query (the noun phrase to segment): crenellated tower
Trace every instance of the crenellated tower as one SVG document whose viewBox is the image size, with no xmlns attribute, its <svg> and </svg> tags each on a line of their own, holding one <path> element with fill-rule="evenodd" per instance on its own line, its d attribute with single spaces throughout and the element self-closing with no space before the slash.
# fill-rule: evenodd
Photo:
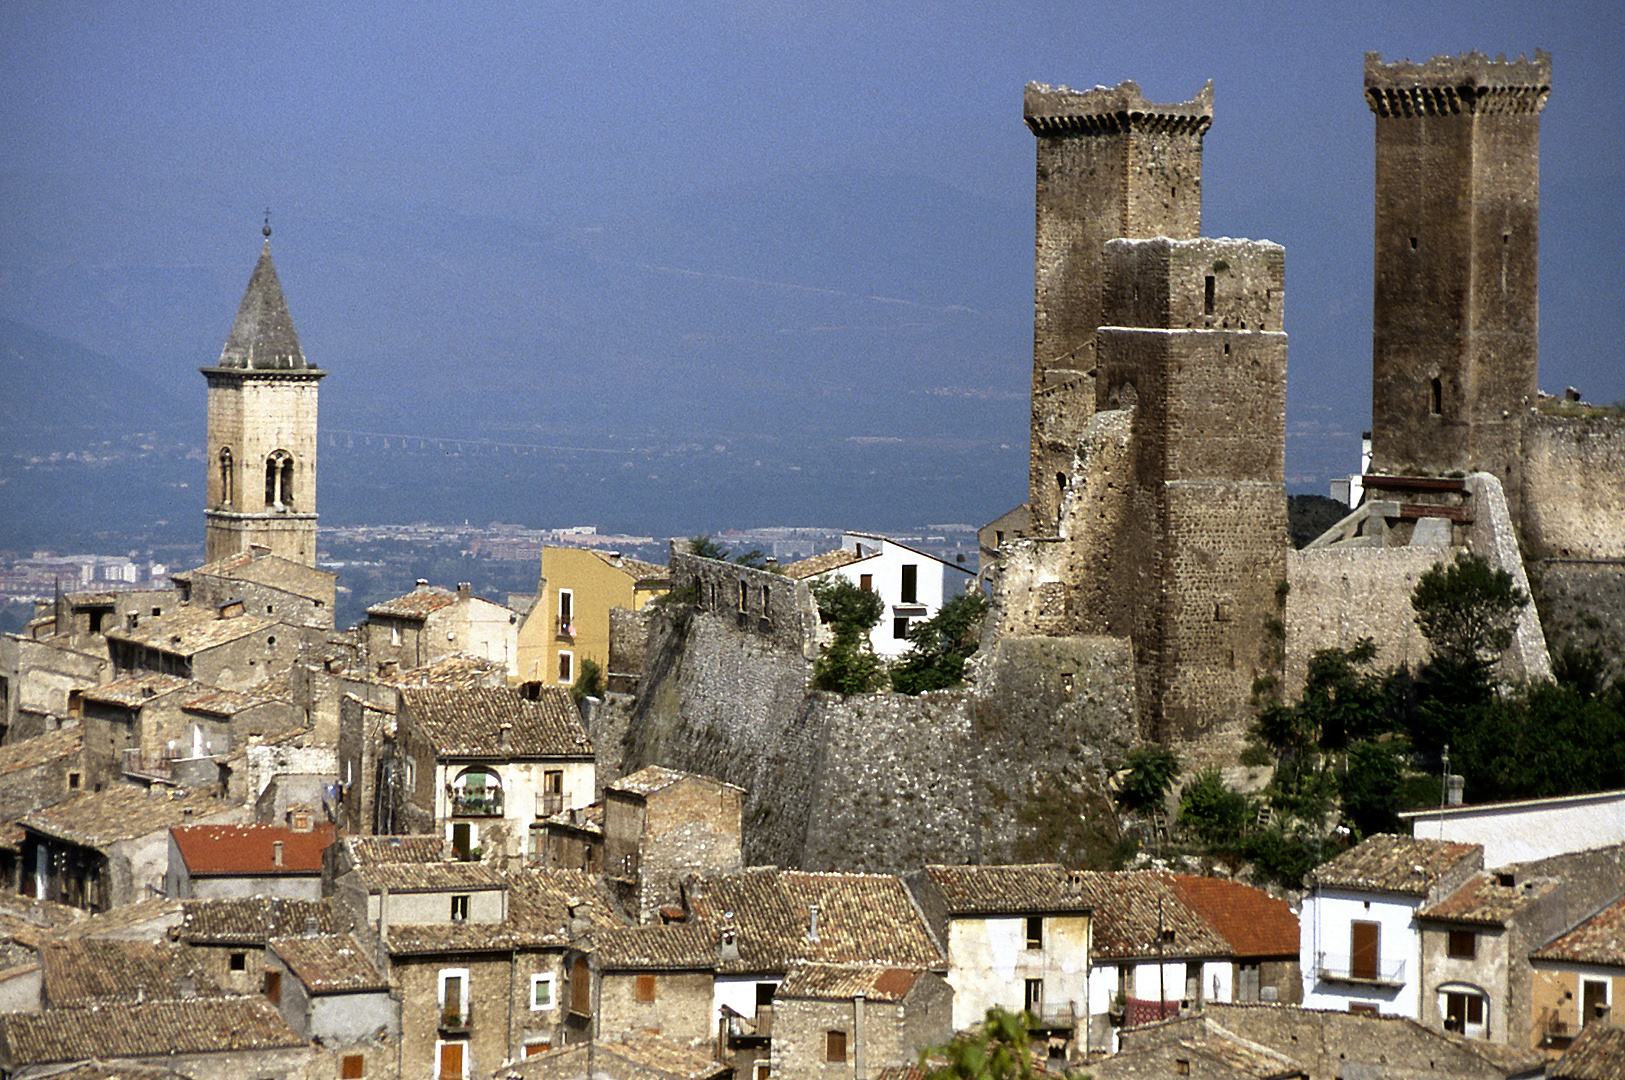
<svg viewBox="0 0 1625 1080">
<path fill-rule="evenodd" d="M 1080 439 L 1095 409 L 1095 332 L 1102 321 L 1103 245 L 1114 237 L 1194 239 L 1201 231 L 1201 160 L 1203 136 L 1212 123 L 1212 82 L 1191 100 L 1177 105 L 1147 102 L 1136 83 L 1129 80 L 1116 87 L 1081 91 L 1032 83 L 1024 91 L 1024 119 L 1037 139 L 1034 351 L 1029 498 L 1033 534 L 1048 535 L 1056 532 L 1062 495 Z"/>
<path fill-rule="evenodd" d="M 318 384 L 327 372 L 308 364 L 300 346 L 270 254 L 270 225 L 264 227 L 265 242 L 219 360 L 216 366 L 199 369 L 207 381 L 206 560 L 211 563 L 257 546 L 296 562 L 316 564 L 316 489 Z"/>
<path fill-rule="evenodd" d="M 1376 118 L 1372 471 L 1435 474 L 1484 470 L 1500 478 L 1514 517 L 1520 517 L 1524 486 L 1522 436 L 1537 395 L 1538 340 L 1539 122 L 1552 83 L 1550 54 L 1509 61 L 1473 54 L 1385 64 L 1376 52 L 1365 56 L 1365 97 Z"/>
</svg>

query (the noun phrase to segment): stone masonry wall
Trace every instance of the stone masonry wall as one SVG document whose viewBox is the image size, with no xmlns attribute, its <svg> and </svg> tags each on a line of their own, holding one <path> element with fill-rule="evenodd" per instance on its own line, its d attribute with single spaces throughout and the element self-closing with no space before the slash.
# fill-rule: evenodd
<svg viewBox="0 0 1625 1080">
<path fill-rule="evenodd" d="M 1532 558 L 1607 559 L 1625 561 L 1625 416 L 1568 417 L 1533 414 L 1526 425 L 1524 448 L 1526 499 L 1522 528 L 1525 549 Z"/>
</svg>

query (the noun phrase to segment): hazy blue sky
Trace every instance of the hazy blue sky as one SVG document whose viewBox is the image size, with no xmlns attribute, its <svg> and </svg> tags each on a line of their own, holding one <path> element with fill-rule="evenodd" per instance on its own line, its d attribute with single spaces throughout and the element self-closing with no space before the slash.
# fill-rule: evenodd
<svg viewBox="0 0 1625 1080">
<path fill-rule="evenodd" d="M 1618 3 L 1108 4 L 661 3 L 93 3 L 0 1 L 0 313 L 163 375 L 200 398 L 196 366 L 214 361 L 257 249 L 260 210 L 272 207 L 277 260 L 307 354 L 334 372 L 323 394 L 357 394 L 367 373 L 392 372 L 410 355 L 415 430 L 435 430 L 437 394 L 504 397 L 507 370 L 519 396 L 547 396 L 544 352 L 529 352 L 527 333 L 589 351 L 619 322 L 616 259 L 681 285 L 671 340 L 697 341 L 706 325 L 762 326 L 761 371 L 792 385 L 812 365 L 841 396 L 892 395 L 942 369 L 967 395 L 1024 396 L 1030 355 L 1033 139 L 1021 124 L 1021 89 L 1030 79 L 1081 87 L 1136 79 L 1152 100 L 1180 102 L 1214 79 L 1217 116 L 1205 142 L 1204 232 L 1284 242 L 1288 268 L 1290 474 L 1318 489 L 1325 474 L 1352 466 L 1353 440 L 1369 418 L 1372 122 L 1362 96 L 1363 53 L 1414 59 L 1461 51 L 1553 53 L 1554 89 L 1543 119 L 1542 388 L 1576 384 L 1594 401 L 1625 399 L 1619 331 L 1598 316 L 1625 310 L 1625 127 L 1617 118 L 1625 20 Z M 652 397 L 663 381 L 708 379 L 701 353 L 673 369 L 656 334 L 604 349 L 599 361 Z M 925 241 L 972 229 L 983 208 L 999 230 L 978 247 L 899 243 L 884 223 L 915 214 Z M 936 319 L 933 345 L 894 351 L 878 337 Z M 812 176 L 813 220 L 796 223 L 782 193 Z M 797 372 L 772 371 L 773 334 L 798 335 Z M 784 292 L 850 301 L 832 330 L 828 310 L 790 306 Z M 424 241 L 425 222 L 484 229 L 459 244 Z M 658 257 L 637 246 L 697 205 L 682 242 L 652 239 Z M 1010 431 L 1011 493 L 1024 484 L 1025 431 Z M 515 264 L 568 249 L 570 257 L 516 281 Z M 728 406 L 695 421 L 727 427 Z M 952 409 L 928 421 L 951 435 Z M 839 176 L 868 178 L 842 197 Z M 884 435 L 885 411 L 861 420 Z"/>
</svg>

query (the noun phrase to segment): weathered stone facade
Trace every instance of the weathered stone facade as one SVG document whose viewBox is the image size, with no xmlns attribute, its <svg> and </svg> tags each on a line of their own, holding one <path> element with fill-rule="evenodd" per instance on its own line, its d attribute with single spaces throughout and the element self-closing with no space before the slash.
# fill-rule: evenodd
<svg viewBox="0 0 1625 1080">
<path fill-rule="evenodd" d="M 1101 325 L 1102 245 L 1112 238 L 1163 236 L 1185 239 L 1200 235 L 1202 138 L 1212 121 L 1212 83 L 1191 100 L 1177 105 L 1148 103 L 1133 81 L 1114 87 L 1080 91 L 1034 83 L 1025 88 L 1024 120 L 1037 138 L 1035 302 L 1030 484 L 1031 532 L 1044 535 L 1054 527 L 1060 502 L 1058 479 L 1070 475 L 1073 452 L 1094 408 L 1095 331 Z"/>
<path fill-rule="evenodd" d="M 1525 548 L 1529 557 L 1607 561 L 1625 569 L 1625 416 L 1593 415 L 1564 416 L 1535 413 L 1529 417 L 1524 433 L 1523 467 L 1528 495 L 1522 521 Z"/>
<path fill-rule="evenodd" d="M 1376 53 L 1366 55 L 1365 95 L 1376 118 L 1376 228 L 1372 443 L 1374 471 L 1434 474 L 1473 469 L 1491 472 L 1501 480 L 1516 521 L 1524 502 L 1523 429 L 1538 393 L 1538 300 L 1539 120 L 1551 86 L 1550 56 L 1495 62 L 1475 52 L 1463 56 L 1384 64 Z"/>
</svg>

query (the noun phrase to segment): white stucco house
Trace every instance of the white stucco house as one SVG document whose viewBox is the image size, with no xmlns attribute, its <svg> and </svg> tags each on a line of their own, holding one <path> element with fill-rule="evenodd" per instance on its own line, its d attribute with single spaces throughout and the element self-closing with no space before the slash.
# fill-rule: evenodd
<svg viewBox="0 0 1625 1080">
<path fill-rule="evenodd" d="M 935 615 L 945 601 L 964 591 L 975 576 L 970 568 L 947 561 L 876 534 L 844 532 L 841 548 L 783 567 L 783 573 L 789 578 L 811 582 L 842 578 L 866 590 L 878 592 L 885 607 L 880 621 L 871 631 L 870 638 L 875 654 L 889 660 L 902 656 L 911 647 L 906 635 L 912 626 Z"/>
<path fill-rule="evenodd" d="M 1423 979 L 1418 911 L 1452 895 L 1484 868 L 1484 849 L 1479 845 L 1384 834 L 1370 837 L 1308 875 L 1300 916 L 1303 1004 L 1306 1008 L 1423 1018 Z"/>
<path fill-rule="evenodd" d="M 1625 843 L 1625 789 L 1584 794 L 1473 805 L 1453 805 L 1435 809 L 1401 812 L 1400 817 L 1411 822 L 1413 835 L 1482 846 L 1486 865 L 1496 867 Z"/>
</svg>

